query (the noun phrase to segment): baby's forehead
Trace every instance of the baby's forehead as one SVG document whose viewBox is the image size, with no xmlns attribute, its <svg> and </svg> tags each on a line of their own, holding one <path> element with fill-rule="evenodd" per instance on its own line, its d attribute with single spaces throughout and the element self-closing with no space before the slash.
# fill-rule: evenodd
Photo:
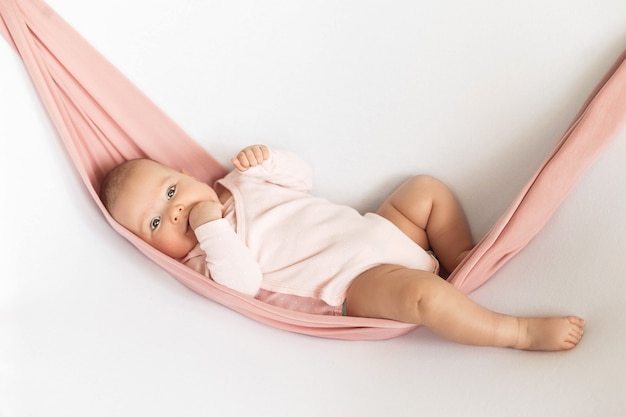
<svg viewBox="0 0 626 417">
<path fill-rule="evenodd" d="M 138 159 L 133 161 L 136 163 L 136 168 L 140 168 L 144 169 L 149 168 L 153 168 L 170 169 L 167 166 L 157 161 L 150 159 Z"/>
<path fill-rule="evenodd" d="M 136 160 L 134 165 L 129 172 L 130 177 L 134 176 L 138 176 L 139 174 L 146 175 L 151 175 L 156 176 L 171 173 L 173 169 L 159 162 L 153 160 L 147 159 L 139 159 L 141 160 Z"/>
<path fill-rule="evenodd" d="M 171 175 L 171 170 L 166 166 L 155 161 L 147 159 L 137 160 L 129 161 L 129 166 L 120 182 L 119 181 L 118 193 L 126 197 L 127 194 L 136 192 L 137 187 L 142 187 L 149 186 L 165 177 Z"/>
</svg>

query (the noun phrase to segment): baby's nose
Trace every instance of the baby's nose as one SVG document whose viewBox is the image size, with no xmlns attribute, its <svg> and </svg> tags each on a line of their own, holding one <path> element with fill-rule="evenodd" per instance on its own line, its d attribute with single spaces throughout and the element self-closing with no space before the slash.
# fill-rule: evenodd
<svg viewBox="0 0 626 417">
<path fill-rule="evenodd" d="M 182 213 L 184 209 L 183 205 L 178 204 L 173 207 L 171 211 L 171 220 L 173 223 L 177 223 L 180 221 Z"/>
</svg>

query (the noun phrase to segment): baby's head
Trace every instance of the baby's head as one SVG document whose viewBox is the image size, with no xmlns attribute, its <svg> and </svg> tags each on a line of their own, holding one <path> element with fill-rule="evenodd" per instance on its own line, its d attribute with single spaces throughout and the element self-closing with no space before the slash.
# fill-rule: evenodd
<svg viewBox="0 0 626 417">
<path fill-rule="evenodd" d="M 148 159 L 136 159 L 122 163 L 108 173 L 101 184 L 100 197 L 112 217 L 123 226 L 157 249 L 174 258 L 182 258 L 198 243 L 194 232 L 189 225 L 189 212 L 199 201 L 218 201 L 217 195 L 211 187 L 189 175 Z"/>
</svg>

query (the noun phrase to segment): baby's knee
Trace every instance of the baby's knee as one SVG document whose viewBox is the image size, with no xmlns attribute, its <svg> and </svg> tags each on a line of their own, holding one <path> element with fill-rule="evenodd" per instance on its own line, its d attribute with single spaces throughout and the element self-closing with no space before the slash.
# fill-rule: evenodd
<svg viewBox="0 0 626 417">
<path fill-rule="evenodd" d="M 416 277 L 408 283 L 406 291 L 403 293 L 400 301 L 406 311 L 410 312 L 414 316 L 421 322 L 424 316 L 438 309 L 446 303 L 445 292 L 445 287 L 450 285 L 437 275 L 424 271 L 420 271 L 416 273 Z"/>
<path fill-rule="evenodd" d="M 452 198 L 452 193 L 449 187 L 442 181 L 430 175 L 418 175 L 408 180 L 407 185 L 411 188 L 411 192 L 417 195 L 427 196 L 433 200 L 442 201 L 448 201 Z"/>
<path fill-rule="evenodd" d="M 441 180 L 430 175 L 424 174 L 420 174 L 422 175 L 417 175 L 410 179 L 409 183 L 415 187 L 427 189 L 431 189 L 435 190 L 441 188 L 449 188 Z"/>
<path fill-rule="evenodd" d="M 394 303 L 401 312 L 400 314 L 405 317 L 404 321 L 408 321 L 419 324 L 423 324 L 423 318 L 433 311 L 439 305 L 445 301 L 441 287 L 444 285 L 449 285 L 438 276 L 427 271 L 408 269 L 401 270 L 401 273 L 405 279 L 400 288 L 395 294 L 395 298 Z"/>
</svg>

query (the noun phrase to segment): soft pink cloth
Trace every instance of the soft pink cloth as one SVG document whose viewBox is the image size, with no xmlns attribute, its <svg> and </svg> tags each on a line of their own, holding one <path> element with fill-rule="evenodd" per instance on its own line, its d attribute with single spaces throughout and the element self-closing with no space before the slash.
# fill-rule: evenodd
<svg viewBox="0 0 626 417">
<path fill-rule="evenodd" d="M 296 332 L 323 337 L 350 339 L 382 339 L 401 335 L 413 329 L 414 325 L 385 320 L 344 317 L 321 316 L 296 312 L 272 306 L 226 288 L 157 251 L 114 222 L 96 197 L 100 179 L 108 169 L 126 159 L 146 156 L 175 167 L 186 167 L 198 178 L 211 182 L 225 174 L 224 168 L 199 146 L 41 0 L 0 0 L 0 31 L 19 53 L 70 155 L 88 190 L 102 210 L 104 216 L 116 230 L 181 282 L 202 295 L 263 323 Z M 623 127 L 626 116 L 626 67 L 623 54 L 594 92 L 553 152 L 533 177 L 501 219 L 450 277 L 450 281 L 462 291 L 469 292 L 484 283 L 499 268 L 527 244 L 544 225 L 587 168 Z"/>
</svg>

